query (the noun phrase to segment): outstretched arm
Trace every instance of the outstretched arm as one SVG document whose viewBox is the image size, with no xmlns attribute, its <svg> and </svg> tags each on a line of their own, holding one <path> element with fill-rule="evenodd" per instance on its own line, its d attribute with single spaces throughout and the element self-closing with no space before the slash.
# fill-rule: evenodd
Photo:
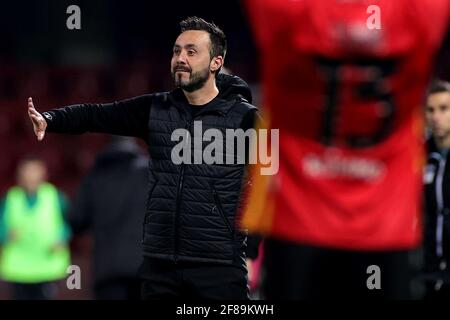
<svg viewBox="0 0 450 320">
<path fill-rule="evenodd" d="M 31 96 L 28 100 L 28 114 L 33 125 L 33 128 L 38 140 L 42 141 L 46 132 L 77 134 L 88 132 L 106 133 L 111 134 L 138 137 L 146 140 L 147 137 L 148 119 L 152 97 L 152 95 L 145 95 L 112 103 L 100 104 L 83 104 L 73 105 L 40 113 L 35 108 Z"/>
</svg>

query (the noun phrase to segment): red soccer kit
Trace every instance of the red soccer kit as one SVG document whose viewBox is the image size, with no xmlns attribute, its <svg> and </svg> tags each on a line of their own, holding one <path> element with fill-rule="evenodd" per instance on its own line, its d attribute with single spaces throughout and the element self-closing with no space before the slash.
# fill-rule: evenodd
<svg viewBox="0 0 450 320">
<path fill-rule="evenodd" d="M 247 0 L 247 9 L 259 49 L 265 107 L 270 121 L 270 127 L 279 129 L 279 171 L 268 183 L 264 177 L 255 178 L 256 183 L 249 200 L 250 205 L 244 216 L 244 223 L 249 229 L 296 242 L 335 248 L 358 250 L 382 250 L 410 248 L 421 242 L 421 182 L 423 158 L 423 136 L 421 103 L 433 66 L 433 60 L 447 26 L 450 8 L 448 0 L 373 0 L 369 1 L 333 0 Z"/>
</svg>

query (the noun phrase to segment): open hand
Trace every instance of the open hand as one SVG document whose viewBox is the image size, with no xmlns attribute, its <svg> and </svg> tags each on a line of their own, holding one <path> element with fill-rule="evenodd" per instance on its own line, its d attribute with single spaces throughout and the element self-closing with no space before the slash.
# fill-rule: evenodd
<svg viewBox="0 0 450 320">
<path fill-rule="evenodd" d="M 31 121 L 33 125 L 34 132 L 37 137 L 38 141 L 42 141 L 45 135 L 45 132 L 47 127 L 47 123 L 45 119 L 35 108 L 31 97 L 29 98 L 28 99 L 28 114 Z"/>
</svg>

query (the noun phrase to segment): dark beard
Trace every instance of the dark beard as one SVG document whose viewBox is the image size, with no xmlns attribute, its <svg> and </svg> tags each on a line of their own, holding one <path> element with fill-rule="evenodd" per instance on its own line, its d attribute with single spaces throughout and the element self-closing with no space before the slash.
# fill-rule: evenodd
<svg viewBox="0 0 450 320">
<path fill-rule="evenodd" d="M 190 73 L 189 79 L 188 83 L 182 83 L 180 79 L 176 77 L 175 72 L 172 73 L 172 77 L 174 78 L 175 86 L 180 88 L 184 90 L 184 91 L 191 92 L 195 91 L 203 87 L 209 77 L 209 68 L 205 68 L 205 69 L 194 73 Z"/>
</svg>

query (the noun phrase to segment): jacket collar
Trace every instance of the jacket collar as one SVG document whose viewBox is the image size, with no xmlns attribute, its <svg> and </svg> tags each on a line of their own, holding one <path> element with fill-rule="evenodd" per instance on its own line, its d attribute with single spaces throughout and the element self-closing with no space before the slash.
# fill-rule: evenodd
<svg viewBox="0 0 450 320">
<path fill-rule="evenodd" d="M 450 152 L 443 153 L 442 150 L 439 150 L 432 136 L 427 140 L 426 144 L 428 159 L 442 159 L 444 154 L 445 156 L 445 158 L 448 159 L 450 158 Z"/>
<path fill-rule="evenodd" d="M 224 116 L 230 111 L 237 101 L 240 101 L 240 98 L 234 96 L 230 99 L 226 99 L 219 94 L 218 96 L 214 98 L 214 102 L 208 105 L 196 115 L 198 116 L 207 113 L 216 113 Z M 186 114 L 190 114 L 190 112 L 186 109 L 186 105 L 188 102 L 181 88 L 178 88 L 173 90 L 168 93 L 168 98 L 173 105 Z"/>
</svg>

